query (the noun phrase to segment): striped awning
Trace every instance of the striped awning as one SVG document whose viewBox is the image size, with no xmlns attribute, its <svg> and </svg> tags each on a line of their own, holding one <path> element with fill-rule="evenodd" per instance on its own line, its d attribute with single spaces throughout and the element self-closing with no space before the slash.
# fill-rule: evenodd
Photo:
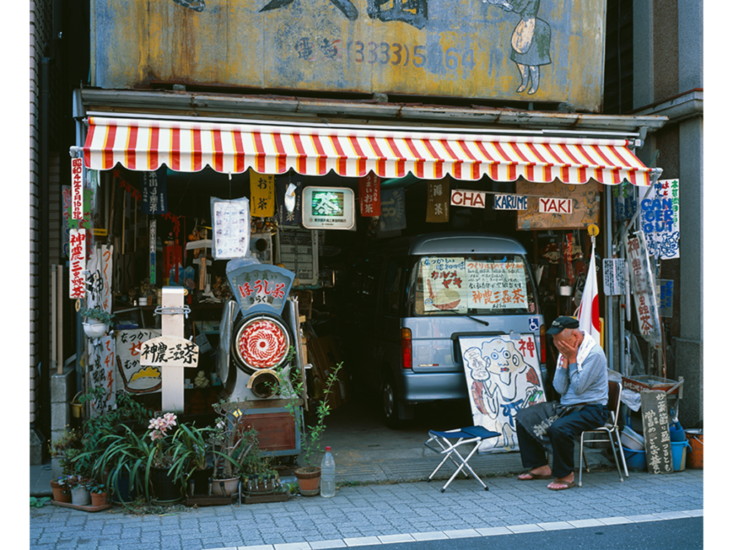
<svg viewBox="0 0 733 550">
<path fill-rule="evenodd" d="M 291 169 L 303 175 L 324 175 L 332 170 L 339 175 L 349 177 L 363 176 L 372 171 L 382 178 L 399 178 L 411 173 L 419 178 L 436 179 L 449 175 L 458 180 L 477 180 L 486 175 L 496 181 L 514 181 L 520 177 L 532 182 L 548 182 L 557 179 L 568 184 L 582 184 L 591 179 L 607 184 L 618 184 L 626 180 L 635 185 L 649 185 L 653 169 L 646 167 L 628 148 L 628 140 L 577 139 L 523 136 L 405 132 L 379 130 L 273 126 L 158 120 L 90 117 L 87 138 L 83 150 L 85 166 L 90 169 L 109 170 L 118 164 L 130 170 L 147 171 L 155 170 L 164 164 L 173 171 L 196 172 L 208 166 L 221 173 L 241 173 L 252 167 L 258 173 L 281 174 Z"/>
</svg>

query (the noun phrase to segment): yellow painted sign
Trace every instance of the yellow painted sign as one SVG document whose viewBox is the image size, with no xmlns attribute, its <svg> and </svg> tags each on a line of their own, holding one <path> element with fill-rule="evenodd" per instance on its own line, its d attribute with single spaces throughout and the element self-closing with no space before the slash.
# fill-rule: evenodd
<svg viewBox="0 0 733 550">
<path fill-rule="evenodd" d="M 92 85 L 107 88 L 141 88 L 155 82 L 297 90 L 430 95 L 527 101 L 569 102 L 578 109 L 599 111 L 602 96 L 605 4 L 604 0 L 323 0 L 92 0 Z"/>
<path fill-rule="evenodd" d="M 250 182 L 250 213 L 251 217 L 272 217 L 275 213 L 275 198 L 274 194 L 275 190 L 274 177 L 273 175 L 260 174 L 251 169 L 249 170 Z"/>
</svg>

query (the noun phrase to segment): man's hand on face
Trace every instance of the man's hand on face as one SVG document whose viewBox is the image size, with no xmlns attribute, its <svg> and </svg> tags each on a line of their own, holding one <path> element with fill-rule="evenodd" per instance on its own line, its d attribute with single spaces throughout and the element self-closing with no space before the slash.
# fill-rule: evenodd
<svg viewBox="0 0 733 550">
<path fill-rule="evenodd" d="M 564 359 L 561 363 L 560 368 L 566 368 L 569 364 L 577 362 L 577 353 L 580 343 L 580 341 L 573 335 L 561 339 L 555 337 L 554 342 L 558 350 L 562 355 Z"/>
</svg>

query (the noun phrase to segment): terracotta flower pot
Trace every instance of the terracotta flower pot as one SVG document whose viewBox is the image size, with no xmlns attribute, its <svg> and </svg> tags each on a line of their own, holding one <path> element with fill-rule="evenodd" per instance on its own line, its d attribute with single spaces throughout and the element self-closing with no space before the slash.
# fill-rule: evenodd
<svg viewBox="0 0 733 550">
<path fill-rule="evenodd" d="M 234 478 L 220 479 L 212 479 L 212 495 L 216 495 L 231 496 L 237 492 L 239 484 L 240 478 L 235 476 Z"/>
<path fill-rule="evenodd" d="M 70 492 L 67 487 L 61 485 L 56 481 L 51 481 L 51 486 L 53 494 L 53 500 L 58 502 L 71 503 L 71 496 Z"/>
<path fill-rule="evenodd" d="M 303 496 L 317 496 L 319 493 L 319 489 L 321 474 L 321 468 L 300 468 L 295 470 L 294 474 L 298 481 L 300 492 Z"/>
<path fill-rule="evenodd" d="M 107 491 L 102 493 L 91 493 L 91 505 L 96 507 L 97 506 L 102 506 L 107 504 Z"/>
</svg>

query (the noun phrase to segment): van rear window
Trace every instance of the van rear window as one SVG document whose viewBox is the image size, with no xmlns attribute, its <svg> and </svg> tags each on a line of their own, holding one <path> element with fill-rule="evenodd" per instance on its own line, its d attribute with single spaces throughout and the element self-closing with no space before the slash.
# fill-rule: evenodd
<svg viewBox="0 0 733 550">
<path fill-rule="evenodd" d="M 486 314 L 535 313 L 537 310 L 528 267 L 523 256 L 515 255 L 446 256 L 423 256 L 418 259 L 413 268 L 413 277 L 414 307 L 416 315 L 455 314 Z"/>
</svg>

